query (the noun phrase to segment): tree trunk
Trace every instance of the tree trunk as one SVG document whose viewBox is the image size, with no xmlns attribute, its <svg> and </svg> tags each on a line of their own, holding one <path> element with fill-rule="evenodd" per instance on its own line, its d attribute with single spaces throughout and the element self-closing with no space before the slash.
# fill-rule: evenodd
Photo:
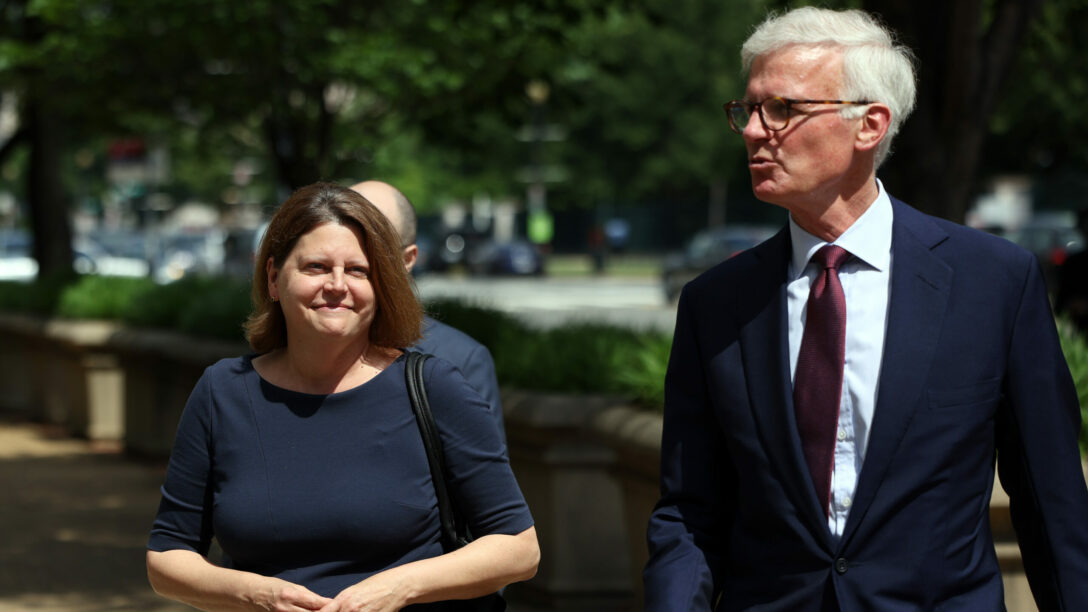
<svg viewBox="0 0 1088 612">
<path fill-rule="evenodd" d="M 30 149 L 28 174 L 27 195 L 34 241 L 33 253 L 39 267 L 39 277 L 69 277 L 74 275 L 73 264 L 71 223 L 60 174 L 60 159 L 62 147 L 62 131 L 55 118 L 50 116 L 31 98 L 24 107 L 23 120 L 26 130 L 26 142 Z"/>
<path fill-rule="evenodd" d="M 1000 0 L 992 6 L 993 18 L 988 27 L 983 27 L 984 6 L 982 0 L 866 0 L 865 8 L 879 15 L 916 54 L 919 81 L 917 106 L 913 115 L 904 125 L 893 146 L 893 154 L 879 173 L 889 192 L 925 212 L 959 222 L 963 222 L 975 190 L 979 160 L 998 95 L 1029 25 L 1041 6 L 1042 0 Z"/>
</svg>

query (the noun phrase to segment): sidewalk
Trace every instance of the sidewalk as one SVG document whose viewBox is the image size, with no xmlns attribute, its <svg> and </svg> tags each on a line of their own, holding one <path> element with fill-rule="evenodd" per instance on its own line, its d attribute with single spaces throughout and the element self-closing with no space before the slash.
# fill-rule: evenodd
<svg viewBox="0 0 1088 612">
<path fill-rule="evenodd" d="M 158 611 L 190 610 L 157 597 L 148 585 L 144 564 L 144 548 L 148 529 L 156 510 L 164 466 L 138 462 L 123 456 L 115 449 L 95 448 L 86 441 L 74 440 L 44 426 L 22 422 L 16 415 L 0 414 L 0 534 L 0 611 L 98 612 L 139 610 Z"/>
<path fill-rule="evenodd" d="M 158 597 L 147 583 L 144 557 L 147 533 L 156 512 L 165 465 L 137 461 L 120 453 L 117 449 L 96 447 L 86 441 L 73 439 L 54 428 L 26 422 L 17 416 L 0 411 L 0 612 L 176 612 L 193 609 Z M 529 612 L 532 608 L 512 604 L 511 610 Z"/>
</svg>

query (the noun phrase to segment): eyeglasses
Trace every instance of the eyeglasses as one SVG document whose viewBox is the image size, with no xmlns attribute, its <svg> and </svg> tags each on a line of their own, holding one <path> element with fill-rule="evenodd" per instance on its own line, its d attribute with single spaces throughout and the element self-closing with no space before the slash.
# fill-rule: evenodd
<svg viewBox="0 0 1088 612">
<path fill-rule="evenodd" d="M 873 102 L 867 101 L 821 100 L 806 100 L 772 97 L 759 102 L 749 102 L 742 100 L 734 100 L 723 105 L 731 129 L 740 135 L 747 125 L 754 111 L 757 110 L 763 127 L 769 131 L 776 132 L 784 129 L 788 126 L 791 115 L 792 105 L 799 104 L 867 105 Z"/>
</svg>

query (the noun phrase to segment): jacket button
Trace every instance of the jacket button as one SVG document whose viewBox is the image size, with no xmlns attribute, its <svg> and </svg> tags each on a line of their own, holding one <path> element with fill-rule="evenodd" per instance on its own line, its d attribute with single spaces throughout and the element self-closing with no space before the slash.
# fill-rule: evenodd
<svg viewBox="0 0 1088 612">
<path fill-rule="evenodd" d="M 848 564 L 846 558 L 839 558 L 835 560 L 834 566 L 837 573 L 841 575 L 846 573 L 848 569 Z"/>
</svg>

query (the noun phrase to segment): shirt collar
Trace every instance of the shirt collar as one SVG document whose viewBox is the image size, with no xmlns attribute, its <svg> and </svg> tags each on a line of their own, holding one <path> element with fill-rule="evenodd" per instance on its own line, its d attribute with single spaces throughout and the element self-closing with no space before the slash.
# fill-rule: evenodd
<svg viewBox="0 0 1088 612">
<path fill-rule="evenodd" d="M 879 179 L 877 179 L 878 195 L 876 199 L 862 215 L 833 243 L 850 252 L 853 256 L 879 271 L 886 271 L 890 264 L 893 212 L 890 199 Z M 791 215 L 788 222 L 791 237 L 792 253 L 792 275 L 795 279 L 801 276 L 810 259 L 820 248 L 828 243 L 810 234 L 795 223 Z"/>
</svg>

